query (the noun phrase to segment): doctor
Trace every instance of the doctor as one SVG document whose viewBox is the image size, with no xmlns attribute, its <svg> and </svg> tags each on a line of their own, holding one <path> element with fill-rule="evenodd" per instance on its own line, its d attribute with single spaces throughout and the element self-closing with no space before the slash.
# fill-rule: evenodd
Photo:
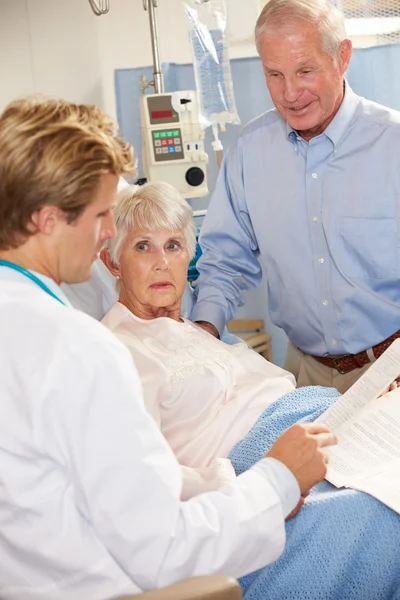
<svg viewBox="0 0 400 600">
<path fill-rule="evenodd" d="M 322 425 L 294 426 L 275 443 L 267 457 L 221 490 L 198 496 L 185 503 L 180 500 L 182 483 L 179 466 L 161 434 L 144 409 L 138 377 L 128 352 L 109 331 L 90 317 L 72 308 L 59 286 L 60 282 L 77 283 L 87 280 L 103 241 L 115 234 L 111 209 L 115 201 L 118 177 L 133 170 L 131 147 L 121 140 L 113 122 L 97 107 L 79 106 L 59 100 L 30 97 L 11 103 L 0 117 L 0 551 L 0 597 L 4 600 L 75 600 L 81 598 L 99 600 L 166 585 L 192 575 L 222 572 L 237 577 L 266 565 L 278 557 L 285 544 L 284 519 L 301 505 L 301 498 L 326 472 L 322 447 L 335 442 L 335 437 Z"/>
</svg>

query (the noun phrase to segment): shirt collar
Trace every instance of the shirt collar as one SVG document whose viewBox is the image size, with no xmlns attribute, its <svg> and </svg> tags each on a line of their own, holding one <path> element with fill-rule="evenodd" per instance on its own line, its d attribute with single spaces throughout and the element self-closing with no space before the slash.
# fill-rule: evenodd
<svg viewBox="0 0 400 600">
<path fill-rule="evenodd" d="M 72 307 L 70 302 L 60 287 L 50 278 L 40 273 L 34 271 L 30 271 L 39 279 L 67 306 Z M 35 286 L 36 284 L 32 281 L 19 272 L 4 266 L 0 266 L 0 280 L 17 281 L 22 281 Z"/>
<path fill-rule="evenodd" d="M 347 131 L 355 113 L 358 102 L 358 98 L 351 88 L 347 81 L 345 83 L 345 94 L 341 105 L 337 113 L 322 135 L 324 135 L 329 138 L 336 149 L 343 135 Z M 297 144 L 300 136 L 286 121 L 286 128 L 287 138 L 293 143 Z"/>
</svg>

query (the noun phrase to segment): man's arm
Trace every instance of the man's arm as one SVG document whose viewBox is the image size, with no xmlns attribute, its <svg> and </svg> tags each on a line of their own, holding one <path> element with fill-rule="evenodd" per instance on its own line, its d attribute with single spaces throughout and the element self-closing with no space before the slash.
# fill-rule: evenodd
<svg viewBox="0 0 400 600">
<path fill-rule="evenodd" d="M 243 181 L 243 171 L 241 155 L 242 149 L 242 140 L 240 140 L 226 153 L 217 182 L 216 188 L 201 229 L 200 242 L 202 254 L 197 264 L 200 275 L 194 286 L 198 298 L 191 315 L 193 321 L 211 323 L 221 335 L 224 325 L 234 317 L 237 307 L 244 304 L 243 292 L 259 285 L 261 278 L 261 269 L 258 259 L 258 246 L 248 212 Z M 215 331 L 208 330 L 215 335 Z"/>
<path fill-rule="evenodd" d="M 228 482 L 235 480 L 236 476 L 232 465 L 229 459 L 225 458 L 215 458 L 209 466 L 205 467 L 190 467 L 181 465 L 182 481 L 182 487 L 181 500 L 187 500 L 203 493 L 219 489 Z"/>
<path fill-rule="evenodd" d="M 265 459 L 217 491 L 202 494 L 185 502 L 180 501 L 182 482 L 181 470 L 171 450 L 144 407 L 137 373 L 126 349 L 105 332 L 108 346 L 98 342 L 89 345 L 82 336 L 78 352 L 72 353 L 64 346 L 54 353 L 52 368 L 56 369 L 58 394 L 49 395 L 45 413 L 52 455 L 56 453 L 61 464 L 65 464 L 72 481 L 77 508 L 93 529 L 110 554 L 141 589 L 153 589 L 194 575 L 224 573 L 239 577 L 272 562 L 282 553 L 285 540 L 284 519 L 297 504 L 303 486 L 309 486 L 314 469 L 308 464 L 299 468 L 305 480 L 300 487 L 291 471 L 284 464 L 284 452 L 278 447 L 279 460 Z M 290 457 L 294 448 L 302 456 L 298 443 L 290 446 Z M 310 474 L 304 475 L 304 467 Z"/>
<path fill-rule="evenodd" d="M 133 581 L 143 590 L 164 586 L 190 576 L 217 573 L 227 573 L 239 577 L 274 561 L 283 550 L 285 541 L 284 517 L 296 506 L 300 495 L 295 478 L 291 475 L 288 483 L 277 491 L 268 476 L 268 461 L 262 466 L 258 465 L 225 485 L 219 490 L 201 494 L 185 502 L 181 500 L 182 478 L 180 467 L 170 448 L 144 407 L 138 376 L 127 350 L 111 335 L 107 349 L 101 343 L 90 344 L 82 337 L 77 354 L 72 357 L 65 346 L 55 353 L 52 368 L 59 364 L 55 377 L 59 393 L 49 396 L 45 412 L 47 437 L 45 442 L 50 444 L 49 453 L 64 465 L 73 486 L 76 506 L 110 554 Z"/>
</svg>

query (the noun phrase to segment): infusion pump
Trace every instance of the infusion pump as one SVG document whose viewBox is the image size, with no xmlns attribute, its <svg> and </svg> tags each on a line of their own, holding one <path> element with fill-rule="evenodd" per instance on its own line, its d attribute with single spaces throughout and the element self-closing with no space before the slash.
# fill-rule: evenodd
<svg viewBox="0 0 400 600">
<path fill-rule="evenodd" d="M 206 171 L 208 157 L 204 150 L 204 132 L 199 124 L 196 91 L 178 91 L 176 92 L 141 96 L 140 101 L 142 136 L 142 156 L 144 175 L 149 182 L 156 181 L 163 181 L 171 184 L 186 198 L 197 198 L 208 194 Z"/>
</svg>

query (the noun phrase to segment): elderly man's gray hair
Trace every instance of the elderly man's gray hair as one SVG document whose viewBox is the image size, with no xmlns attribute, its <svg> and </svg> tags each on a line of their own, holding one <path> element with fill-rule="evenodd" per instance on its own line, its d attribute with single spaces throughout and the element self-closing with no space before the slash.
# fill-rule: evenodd
<svg viewBox="0 0 400 600">
<path fill-rule="evenodd" d="M 260 54 L 262 38 L 265 33 L 272 33 L 286 23 L 300 20 L 304 20 L 315 24 L 321 35 L 324 49 L 336 60 L 338 56 L 341 43 L 346 39 L 345 23 L 343 14 L 332 4 L 330 0 L 269 0 L 264 7 L 257 21 L 255 28 L 255 40 L 258 53 Z"/>
<path fill-rule="evenodd" d="M 190 258 L 194 257 L 196 246 L 196 228 L 194 222 L 192 209 L 186 201 L 175 188 L 166 183 L 156 182 L 137 187 L 131 187 L 121 190 L 117 197 L 117 203 L 113 212 L 117 232 L 115 237 L 106 241 L 104 246 L 108 251 L 113 264 L 118 264 L 122 247 L 127 234 L 135 228 L 146 230 L 153 232 L 161 229 L 175 232 L 182 229 L 186 241 L 188 253 Z"/>
</svg>

